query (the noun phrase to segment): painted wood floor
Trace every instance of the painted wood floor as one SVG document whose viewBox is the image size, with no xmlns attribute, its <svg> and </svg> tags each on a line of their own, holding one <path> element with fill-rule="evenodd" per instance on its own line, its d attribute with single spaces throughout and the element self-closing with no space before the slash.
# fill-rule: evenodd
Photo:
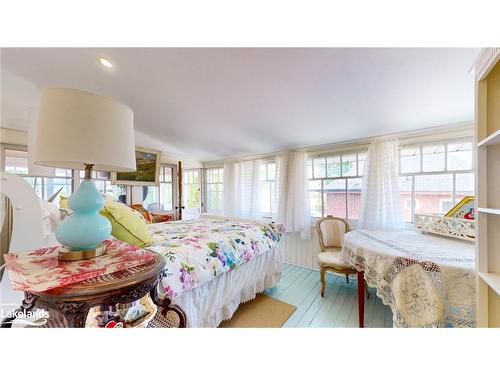
<svg viewBox="0 0 500 375">
<path fill-rule="evenodd" d="M 352 277 L 347 285 L 345 277 L 327 273 L 326 279 L 327 283 L 325 297 L 321 298 L 320 291 L 321 285 L 319 272 L 312 270 L 284 263 L 282 278 L 277 286 L 265 291 L 267 295 L 296 306 L 297 310 L 293 313 L 283 327 L 358 327 L 357 286 L 357 281 Z M 365 301 L 365 327 L 392 327 L 392 313 L 389 307 L 384 305 L 376 295 L 375 290 L 370 287 L 370 299 Z"/>
</svg>

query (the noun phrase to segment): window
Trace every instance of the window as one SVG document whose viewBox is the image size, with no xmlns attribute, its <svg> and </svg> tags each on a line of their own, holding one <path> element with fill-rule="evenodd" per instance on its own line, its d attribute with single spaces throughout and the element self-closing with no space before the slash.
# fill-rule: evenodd
<svg viewBox="0 0 500 375">
<path fill-rule="evenodd" d="M 147 193 L 146 197 L 143 201 L 143 206 L 148 210 L 154 212 L 158 212 L 173 211 L 173 204 L 174 200 L 173 195 L 174 190 L 173 187 L 173 167 L 168 165 L 161 165 L 159 178 L 160 182 L 160 186 L 147 186 Z"/>
<path fill-rule="evenodd" d="M 100 171 L 92 171 L 92 178 L 95 184 L 98 191 L 103 194 L 111 196 L 113 199 L 121 201 L 122 203 L 126 203 L 126 199 L 127 189 L 126 185 L 113 185 L 111 182 L 111 176 L 110 172 Z M 85 172 L 83 171 L 79 171 L 80 183 L 84 180 Z"/>
<path fill-rule="evenodd" d="M 271 218 L 277 210 L 276 203 L 275 187 L 276 171 L 276 161 L 262 161 L 260 167 L 259 176 L 260 174 L 260 209 L 263 218 Z"/>
<path fill-rule="evenodd" d="M 50 198 L 62 188 L 62 189 L 59 195 L 69 196 L 72 192 L 72 170 L 55 168 L 54 171 L 54 177 L 35 176 L 29 175 L 28 162 L 28 153 L 26 150 L 12 149 L 5 148 L 5 171 L 23 176 L 23 177 L 32 187 L 40 198 L 46 200 Z"/>
<path fill-rule="evenodd" d="M 223 181 L 224 167 L 217 167 L 215 168 L 210 168 L 206 169 L 206 208 L 207 212 L 222 212 L 223 194 Z"/>
<path fill-rule="evenodd" d="M 361 195 L 362 179 L 366 157 L 365 152 L 353 152 L 336 155 L 316 156 L 308 159 L 309 199 L 311 216 L 316 217 L 321 217 L 329 215 L 345 218 L 349 220 L 357 220 L 359 217 L 359 210 Z"/>
<path fill-rule="evenodd" d="M 404 222 L 413 222 L 414 213 L 444 214 L 466 195 L 474 195 L 474 174 L 472 170 L 472 142 L 467 140 L 433 143 L 405 146 L 400 149 L 400 170 L 399 185 Z"/>
<path fill-rule="evenodd" d="M 186 211 L 190 209 L 198 210 L 200 207 L 200 196 L 199 173 L 199 169 L 187 169 L 183 171 L 182 175 L 183 191 L 183 198 Z"/>
</svg>

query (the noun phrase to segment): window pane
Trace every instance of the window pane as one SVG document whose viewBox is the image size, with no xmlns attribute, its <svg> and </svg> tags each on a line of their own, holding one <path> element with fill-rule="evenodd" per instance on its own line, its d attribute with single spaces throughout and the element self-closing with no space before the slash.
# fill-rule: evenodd
<svg viewBox="0 0 500 375">
<path fill-rule="evenodd" d="M 341 175 L 340 162 L 340 156 L 336 156 L 332 157 L 328 157 L 327 160 L 327 177 L 340 177 Z"/>
<path fill-rule="evenodd" d="M 316 217 L 322 217 L 322 206 L 321 185 L 321 181 L 309 181 L 309 198 L 310 212 L 311 216 Z"/>
<path fill-rule="evenodd" d="M 366 157 L 366 153 L 358 153 L 358 174 L 359 176 L 363 176 L 365 167 Z"/>
<path fill-rule="evenodd" d="M 422 148 L 423 158 L 423 172 L 429 172 L 444 171 L 445 165 L 445 149 L 444 145 L 431 145 L 429 146 L 425 146 Z"/>
<path fill-rule="evenodd" d="M 111 184 L 111 181 L 105 181 L 106 193 L 108 195 L 112 197 L 112 198 L 125 204 L 126 202 L 126 190 L 127 190 L 125 185 L 115 185 Z"/>
<path fill-rule="evenodd" d="M 275 173 L 276 165 L 273 161 L 273 163 L 268 163 L 268 172 L 267 176 L 268 180 L 275 180 Z"/>
<path fill-rule="evenodd" d="M 313 159 L 313 166 L 314 178 L 322 178 L 326 177 L 326 165 L 325 158 L 317 158 Z"/>
<path fill-rule="evenodd" d="M 8 172 L 18 174 L 28 174 L 28 156 L 27 151 L 20 150 L 6 149 L 5 152 L 5 171 Z"/>
<path fill-rule="evenodd" d="M 58 190 L 62 188 L 62 189 L 58 196 L 62 195 L 68 197 L 71 195 L 72 186 L 71 179 L 59 178 L 44 178 L 45 189 L 44 194 L 44 199 L 47 200 L 53 196 Z"/>
<path fill-rule="evenodd" d="M 420 172 L 420 147 L 405 147 L 400 150 L 400 169 L 401 167 L 400 173 L 411 173 Z"/>
<path fill-rule="evenodd" d="M 72 170 L 70 169 L 60 169 L 56 168 L 55 171 L 55 175 L 59 177 L 71 177 L 72 175 Z"/>
<path fill-rule="evenodd" d="M 323 180 L 323 190 L 325 209 L 325 215 L 331 215 L 339 217 L 346 218 L 346 179 L 336 179 L 334 180 Z"/>
<path fill-rule="evenodd" d="M 307 161 L 307 173 L 308 179 L 312 179 L 313 178 L 312 163 L 312 159 L 308 158 Z"/>
<path fill-rule="evenodd" d="M 105 185 L 106 181 L 102 180 L 94 180 L 95 185 L 98 191 L 103 194 L 105 193 Z"/>
<path fill-rule="evenodd" d="M 189 170 L 184 172 L 183 178 L 184 186 L 183 184 L 184 191 L 183 198 L 186 209 L 192 209 L 196 208 L 196 209 L 200 207 L 200 196 L 199 181 L 198 170 Z"/>
<path fill-rule="evenodd" d="M 347 189 L 348 187 L 347 196 L 347 212 L 348 216 L 347 216 L 349 220 L 354 219 L 356 220 L 359 219 L 359 210 L 361 198 L 362 178 L 347 179 Z"/>
<path fill-rule="evenodd" d="M 462 143 L 452 143 L 448 144 L 447 165 L 448 170 L 467 170 L 472 169 L 472 144 L 469 142 L 464 142 Z"/>
<path fill-rule="evenodd" d="M 357 169 L 356 154 L 352 155 L 343 155 L 342 158 L 342 176 L 357 176 Z"/>
<path fill-rule="evenodd" d="M 415 176 L 415 212 L 419 213 L 436 214 L 440 213 L 442 214 L 448 211 L 449 202 L 453 200 L 452 192 L 453 186 L 453 175 L 426 175 L 424 176 Z"/>
<path fill-rule="evenodd" d="M 160 210 L 160 208 L 158 200 L 158 187 L 154 186 L 147 186 L 147 193 L 146 197 L 143 201 L 143 207 L 147 209 L 149 211 L 155 212 Z"/>
<path fill-rule="evenodd" d="M 224 173 L 224 169 L 222 168 L 220 168 L 218 169 L 219 173 L 219 178 L 218 182 L 222 184 L 223 184 L 224 178 L 223 180 Z"/>
<path fill-rule="evenodd" d="M 160 202 L 162 206 L 160 208 L 165 211 L 169 211 L 173 210 L 173 200 L 172 183 L 160 183 Z"/>
<path fill-rule="evenodd" d="M 267 165 L 266 163 L 262 163 L 260 166 L 259 176 L 261 181 L 265 181 L 267 178 Z"/>
<path fill-rule="evenodd" d="M 160 181 L 163 182 L 172 182 L 172 168 L 170 167 L 164 166 L 161 168 L 162 172 L 160 175 Z"/>
<path fill-rule="evenodd" d="M 403 217 L 404 222 L 413 222 L 412 213 L 412 186 L 413 176 L 399 176 L 399 185 L 401 206 Z"/>
<path fill-rule="evenodd" d="M 474 196 L 475 194 L 474 177 L 474 173 L 465 173 L 461 174 L 456 174 L 456 190 L 455 201 L 456 203 L 466 196 Z"/>
</svg>

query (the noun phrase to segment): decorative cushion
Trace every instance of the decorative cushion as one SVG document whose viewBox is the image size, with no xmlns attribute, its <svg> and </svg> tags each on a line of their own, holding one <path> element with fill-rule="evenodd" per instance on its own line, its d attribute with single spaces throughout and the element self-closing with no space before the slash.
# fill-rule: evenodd
<svg viewBox="0 0 500 375">
<path fill-rule="evenodd" d="M 144 208 L 142 204 L 132 204 L 130 207 L 135 210 L 139 212 L 144 218 L 148 224 L 154 222 L 153 219 L 152 215 L 148 210 Z"/>
<path fill-rule="evenodd" d="M 152 223 L 154 223 L 165 222 L 174 220 L 174 219 L 173 215 L 167 214 L 160 214 L 150 213 L 150 214 L 152 218 Z"/>
<path fill-rule="evenodd" d="M 320 252 L 318 255 L 318 261 L 321 267 L 322 266 L 329 266 L 334 267 L 340 269 L 348 269 L 352 268 L 344 262 L 341 251 L 329 251 L 327 252 Z"/>
<path fill-rule="evenodd" d="M 125 242 L 141 247 L 149 245 L 152 240 L 152 236 L 147 227 L 146 221 L 140 213 L 124 204 L 120 202 L 106 202 L 104 207 L 100 213 L 109 219 L 112 225 L 112 235 L 116 238 Z"/>
</svg>

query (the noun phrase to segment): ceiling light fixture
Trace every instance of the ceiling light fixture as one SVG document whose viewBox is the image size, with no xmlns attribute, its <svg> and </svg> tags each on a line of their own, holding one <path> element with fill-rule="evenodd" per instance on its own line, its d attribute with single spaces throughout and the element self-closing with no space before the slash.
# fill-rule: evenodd
<svg viewBox="0 0 500 375">
<path fill-rule="evenodd" d="M 111 68 L 113 65 L 110 61 L 104 58 L 100 58 L 99 60 L 101 64 L 107 68 Z"/>
</svg>

